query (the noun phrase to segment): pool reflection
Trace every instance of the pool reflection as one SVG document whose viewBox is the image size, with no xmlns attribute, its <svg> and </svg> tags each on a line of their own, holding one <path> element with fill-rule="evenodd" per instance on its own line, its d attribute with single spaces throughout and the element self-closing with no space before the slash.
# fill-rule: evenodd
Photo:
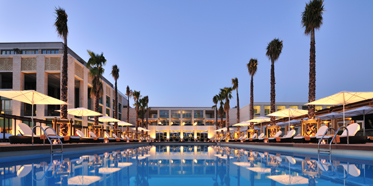
<svg viewBox="0 0 373 186">
<path fill-rule="evenodd" d="M 149 146 L 138 148 L 119 150 L 97 154 L 63 157 L 52 157 L 47 160 L 39 161 L 35 160 L 9 163 L 0 166 L 0 186 L 23 185 L 45 186 L 50 185 L 155 185 L 167 185 L 176 181 L 178 185 L 209 185 L 220 186 L 239 185 L 327 185 L 331 184 L 338 185 L 368 185 L 373 183 L 372 161 L 363 160 L 355 160 L 340 158 L 319 157 L 310 155 L 304 156 L 287 153 L 280 154 L 273 152 L 248 150 L 214 146 Z"/>
</svg>

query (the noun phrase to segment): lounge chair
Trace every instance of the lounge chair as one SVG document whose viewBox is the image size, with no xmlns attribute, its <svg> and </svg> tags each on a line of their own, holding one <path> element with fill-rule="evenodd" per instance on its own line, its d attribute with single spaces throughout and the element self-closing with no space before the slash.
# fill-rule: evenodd
<svg viewBox="0 0 373 186">
<path fill-rule="evenodd" d="M 293 137 L 295 134 L 296 133 L 294 129 L 293 129 L 289 131 L 288 132 L 288 133 L 282 137 L 278 137 L 276 138 L 276 142 L 291 142 L 293 141 Z"/>
<path fill-rule="evenodd" d="M 279 138 L 282 133 L 282 132 L 280 129 L 273 137 L 269 138 L 268 137 L 268 142 L 276 142 L 276 138 L 277 138 L 278 136 Z"/>
<path fill-rule="evenodd" d="M 76 130 L 76 134 L 80 137 L 80 141 L 78 142 L 88 142 L 86 143 L 98 142 L 98 140 L 92 137 L 86 137 L 83 132 L 79 131 L 81 130 Z"/>
<path fill-rule="evenodd" d="M 258 139 L 254 141 L 259 142 L 263 142 L 265 138 L 264 139 L 265 134 L 263 133 L 261 133 L 258 138 Z"/>
<path fill-rule="evenodd" d="M 32 143 L 32 136 L 33 132 L 29 126 L 23 123 L 19 123 L 17 124 L 17 128 L 18 132 L 23 136 L 11 136 L 10 135 L 9 140 L 11 144 L 24 143 L 28 143 L 28 144 Z M 42 140 L 40 139 L 40 135 L 35 135 L 34 133 L 34 143 L 42 143 Z M 46 141 L 48 141 L 47 139 Z"/>
<path fill-rule="evenodd" d="M 258 140 L 257 137 L 257 133 L 255 133 L 251 138 L 244 140 L 247 142 L 253 142 Z M 262 133 L 263 135 L 264 137 L 264 133 Z"/>
<path fill-rule="evenodd" d="M 320 127 L 315 135 L 316 136 L 296 136 L 293 138 L 293 142 L 298 143 L 309 143 L 307 142 L 314 143 L 318 143 L 318 141 L 317 137 L 321 137 L 323 136 L 325 132 L 328 128 L 327 126 L 323 126 L 321 127 Z"/>
<path fill-rule="evenodd" d="M 45 131 L 47 136 L 52 140 L 57 140 L 58 137 L 63 143 L 68 142 L 78 142 L 80 141 L 80 137 L 76 136 L 72 136 L 66 137 L 62 136 L 58 136 L 58 135 L 57 133 L 57 137 L 55 132 L 53 132 L 52 128 L 51 128 L 48 126 L 42 126 L 42 127 Z"/>
<path fill-rule="evenodd" d="M 106 138 L 110 141 L 108 142 L 116 142 L 116 139 L 115 139 L 111 137 L 110 136 L 107 132 L 104 132 L 104 138 Z"/>
<path fill-rule="evenodd" d="M 130 139 L 126 134 L 125 137 L 122 133 L 121 138 L 125 141 L 130 141 Z"/>
<path fill-rule="evenodd" d="M 347 126 L 349 138 L 349 143 L 353 144 L 360 143 L 366 143 L 366 136 L 355 136 L 355 135 L 360 129 L 360 125 L 356 123 L 353 123 Z M 336 139 L 337 143 L 347 143 L 347 131 L 344 129 L 343 133 L 339 136 L 340 135 L 337 135 L 335 141 Z M 324 139 L 332 139 L 334 135 L 327 135 L 329 136 L 324 136 Z M 322 137 L 323 136 L 318 136 L 317 139 L 321 139 Z"/>
<path fill-rule="evenodd" d="M 5 133 L 5 136 L 4 141 L 9 141 L 9 137 L 14 135 L 7 133 Z M 0 140 L 3 140 L 4 134 L 2 133 L 0 133 Z"/>
<path fill-rule="evenodd" d="M 123 142 L 124 140 L 120 138 L 117 137 L 116 134 L 112 134 L 113 138 L 118 142 Z"/>
<path fill-rule="evenodd" d="M 104 142 L 104 138 L 102 137 L 97 137 L 91 130 L 89 133 L 90 137 L 91 137 L 97 140 L 97 142 Z"/>
</svg>

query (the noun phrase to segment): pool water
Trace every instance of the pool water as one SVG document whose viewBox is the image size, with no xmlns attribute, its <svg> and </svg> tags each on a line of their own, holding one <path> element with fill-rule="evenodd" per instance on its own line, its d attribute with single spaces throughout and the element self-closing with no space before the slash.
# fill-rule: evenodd
<svg viewBox="0 0 373 186">
<path fill-rule="evenodd" d="M 0 186 L 43 186 L 62 185 L 127 186 L 161 186 L 165 185 L 186 186 L 240 186 L 269 185 L 273 186 L 290 185 L 373 185 L 373 162 L 369 160 L 339 158 L 335 157 L 287 153 L 279 153 L 268 151 L 260 151 L 214 146 L 147 146 L 131 149 L 118 149 L 108 152 L 98 152 L 94 154 L 83 154 L 63 157 L 57 156 L 45 159 L 36 159 L 5 163 L 0 163 Z"/>
</svg>

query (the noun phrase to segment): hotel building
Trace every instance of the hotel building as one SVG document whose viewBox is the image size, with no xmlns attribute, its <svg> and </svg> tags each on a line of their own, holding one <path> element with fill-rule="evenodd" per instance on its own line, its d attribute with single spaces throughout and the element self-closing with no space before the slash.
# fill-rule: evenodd
<svg viewBox="0 0 373 186">
<path fill-rule="evenodd" d="M 61 72 L 63 56 L 63 43 L 59 42 L 29 42 L 25 43 L 0 43 L 0 90 L 35 90 L 55 98 L 60 99 Z M 68 47 L 68 108 L 84 107 L 89 109 L 94 110 L 94 98 L 91 97 L 90 92 L 92 85 L 92 79 L 86 66 L 86 62 Z M 100 100 L 100 112 L 104 115 L 113 116 L 114 106 L 114 97 L 115 93 L 113 84 L 103 77 L 103 95 Z M 31 105 L 12 100 L 2 97 L 2 111 L 7 114 L 22 116 L 31 116 Z M 35 105 L 34 118 L 51 120 L 55 117 L 59 118 L 60 113 L 55 111 L 60 109 L 60 105 Z M 118 91 L 118 115 L 122 120 L 124 117 L 122 112 L 124 112 L 123 105 L 127 105 L 127 101 L 125 95 Z M 68 115 L 69 118 L 73 118 L 75 125 L 82 126 L 92 125 L 94 122 L 86 117 L 81 118 Z M 106 66 L 107 71 L 112 67 Z M 0 126 L 4 121 L 1 119 Z M 9 133 L 12 130 L 8 129 Z"/>
</svg>

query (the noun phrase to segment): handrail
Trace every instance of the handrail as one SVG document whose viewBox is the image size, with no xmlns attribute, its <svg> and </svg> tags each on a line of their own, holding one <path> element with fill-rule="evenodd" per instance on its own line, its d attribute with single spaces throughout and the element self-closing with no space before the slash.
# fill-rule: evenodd
<svg viewBox="0 0 373 186">
<path fill-rule="evenodd" d="M 328 131 L 332 129 L 335 133 L 336 130 L 332 127 L 329 127 L 324 133 L 322 137 L 320 139 L 318 143 L 318 155 L 320 151 L 320 145 L 325 136 Z M 329 150 L 329 155 L 330 153 L 330 148 Z"/>
<path fill-rule="evenodd" d="M 331 149 L 332 142 L 333 142 L 338 133 L 341 128 L 344 128 L 347 132 L 347 145 L 349 145 L 349 132 L 347 127 L 343 126 L 342 126 L 340 127 L 339 127 L 337 131 L 333 137 L 329 145 L 330 147 L 329 148 Z M 335 144 L 337 144 L 337 141 L 335 141 Z"/>
<path fill-rule="evenodd" d="M 44 134 L 47 138 L 50 144 L 51 148 L 51 149 L 50 153 L 53 154 L 53 144 L 49 136 L 47 135 L 46 130 L 50 128 L 53 131 L 59 142 L 61 147 L 61 154 L 63 151 L 63 144 L 59 137 L 56 133 L 54 129 L 48 126 L 44 129 L 43 127 L 39 126 L 34 126 L 32 129 L 33 132 L 35 128 L 40 127 L 44 133 Z M 34 145 L 34 134 L 32 131 L 32 145 Z M 45 145 L 45 138 L 43 138 L 43 145 Z"/>
<path fill-rule="evenodd" d="M 41 181 L 45 178 L 53 178 L 54 176 L 60 168 L 63 162 L 62 159 L 63 161 L 63 156 L 61 156 L 60 164 L 58 165 L 56 170 L 54 171 L 53 172 L 52 176 L 49 177 L 45 174 L 49 172 L 49 171 L 53 164 L 53 159 L 51 154 L 51 161 L 49 165 L 48 166 L 47 170 L 42 171 L 44 172 L 44 173 L 42 177 L 43 178 L 37 179 L 36 174 L 33 173 L 33 180 L 37 181 Z M 32 172 L 34 172 L 34 167 L 32 163 Z"/>
</svg>

